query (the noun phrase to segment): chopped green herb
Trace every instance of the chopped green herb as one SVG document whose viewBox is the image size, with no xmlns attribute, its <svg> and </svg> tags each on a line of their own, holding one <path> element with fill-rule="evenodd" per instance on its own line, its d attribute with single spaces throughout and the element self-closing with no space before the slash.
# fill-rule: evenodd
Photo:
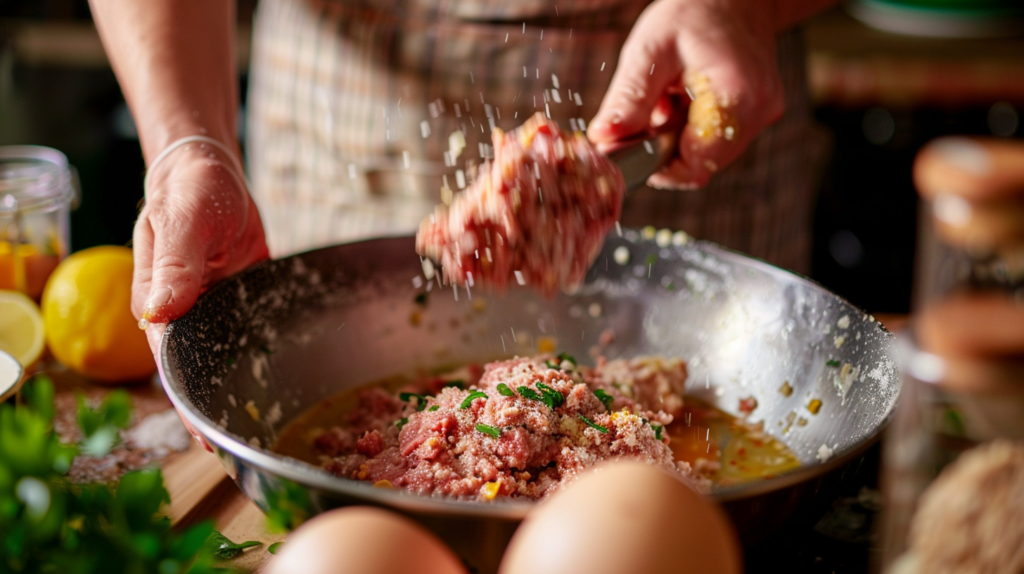
<svg viewBox="0 0 1024 574">
<path fill-rule="evenodd" d="M 277 542 L 273 543 L 267 548 L 268 552 L 272 554 L 276 554 L 279 550 L 281 545 L 282 545 L 282 542 Z"/>
<path fill-rule="evenodd" d="M 499 428 L 484 424 L 479 423 L 475 425 L 475 429 L 479 432 L 486 434 L 494 438 L 498 438 L 502 432 Z"/>
<path fill-rule="evenodd" d="M 455 387 L 460 389 L 464 389 L 465 383 L 463 380 L 453 380 L 445 383 L 442 388 L 451 387 Z"/>
<path fill-rule="evenodd" d="M 427 409 L 429 412 L 433 412 L 439 410 L 439 405 L 434 405 Z"/>
<path fill-rule="evenodd" d="M 825 363 L 827 367 L 834 368 L 839 368 L 841 364 L 838 360 L 829 360 Z"/>
<path fill-rule="evenodd" d="M 645 263 L 649 265 L 653 265 L 656 261 L 657 263 L 658 258 L 657 254 L 649 254 L 645 259 Z"/>
<path fill-rule="evenodd" d="M 535 391 L 525 386 L 521 386 L 516 389 L 522 397 L 529 399 L 543 402 L 544 400 L 542 396 Z"/>
<path fill-rule="evenodd" d="M 497 386 L 498 393 L 504 396 L 514 396 L 515 392 L 505 384 L 500 382 Z"/>
<path fill-rule="evenodd" d="M 608 411 L 611 411 L 611 405 L 615 398 L 602 389 L 598 389 L 594 391 L 594 395 L 599 399 Z"/>
<path fill-rule="evenodd" d="M 663 425 L 656 423 L 651 423 L 651 426 L 654 431 L 657 440 L 662 440 L 662 434 L 664 427 Z"/>
<path fill-rule="evenodd" d="M 400 430 L 408 423 L 408 418 L 404 417 L 395 422 L 396 427 Z"/>
<path fill-rule="evenodd" d="M 423 411 L 426 407 L 427 401 L 426 397 L 415 393 L 408 392 L 404 392 L 399 394 L 400 401 L 407 402 L 412 398 L 415 398 L 417 401 L 417 412 Z"/>
<path fill-rule="evenodd" d="M 575 366 L 578 365 L 576 359 L 572 356 L 564 352 L 557 354 L 557 356 L 559 363 L 567 361 L 571 363 Z"/>
<path fill-rule="evenodd" d="M 546 360 L 545 363 L 546 366 L 551 369 L 558 370 L 560 369 L 559 365 L 557 365 L 551 362 Z"/>
<path fill-rule="evenodd" d="M 119 430 L 128 427 L 131 414 L 131 398 L 122 388 L 110 393 L 95 410 L 87 405 L 84 395 L 80 393 L 76 396 L 77 404 L 77 422 L 82 431 L 83 437 L 80 446 L 82 452 L 94 457 L 102 457 L 109 453 L 119 440 Z"/>
<path fill-rule="evenodd" d="M 544 397 L 544 401 L 549 407 L 553 409 L 564 404 L 564 398 L 562 394 L 553 388 L 541 382 L 537 382 L 536 386 L 541 389 Z"/>
<path fill-rule="evenodd" d="M 470 407 L 474 400 L 480 398 L 486 399 L 489 397 L 481 391 L 473 391 L 461 402 L 460 409 L 464 410 Z"/>
<path fill-rule="evenodd" d="M 414 302 L 419 305 L 424 306 L 427 304 L 428 296 L 428 292 L 421 292 L 414 298 Z"/>
<path fill-rule="evenodd" d="M 583 415 L 579 413 L 578 417 L 589 426 L 597 430 L 602 433 L 606 434 L 610 431 L 606 428 L 593 422 Z"/>
<path fill-rule="evenodd" d="M 240 543 L 235 543 L 218 531 L 214 530 L 206 542 L 213 550 L 215 556 L 220 559 L 226 560 L 230 560 L 235 558 L 242 554 L 245 549 L 262 545 L 259 541 L 252 540 Z"/>
</svg>

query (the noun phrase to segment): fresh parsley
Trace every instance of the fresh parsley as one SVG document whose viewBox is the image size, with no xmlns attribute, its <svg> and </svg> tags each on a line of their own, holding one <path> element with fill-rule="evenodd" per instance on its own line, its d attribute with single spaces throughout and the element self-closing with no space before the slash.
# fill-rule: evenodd
<svg viewBox="0 0 1024 574">
<path fill-rule="evenodd" d="M 438 410 L 439 410 L 439 405 L 434 405 L 427 409 L 430 412 L 434 412 Z"/>
<path fill-rule="evenodd" d="M 213 548 L 214 555 L 219 559 L 228 560 L 235 558 L 243 553 L 245 549 L 262 545 L 259 541 L 252 540 L 239 543 L 235 543 L 218 531 L 214 530 L 207 541 L 207 544 Z"/>
<path fill-rule="evenodd" d="M 400 430 L 409 422 L 408 418 L 404 417 L 395 422 L 396 427 Z"/>
<path fill-rule="evenodd" d="M 836 360 L 829 360 L 825 363 L 827 367 L 834 368 L 839 368 L 841 365 L 840 361 Z"/>
<path fill-rule="evenodd" d="M 663 425 L 656 423 L 651 423 L 650 425 L 654 431 L 657 440 L 662 440 L 662 434 L 664 427 Z"/>
<path fill-rule="evenodd" d="M 407 402 L 414 397 L 417 400 L 416 409 L 418 412 L 422 411 L 426 408 L 427 402 L 427 398 L 419 394 L 408 392 L 404 392 L 399 394 L 400 401 Z"/>
<path fill-rule="evenodd" d="M 583 415 L 579 413 L 578 418 L 585 422 L 589 426 L 597 430 L 602 433 L 606 434 L 609 432 L 607 428 L 597 424 L 593 422 Z"/>
<path fill-rule="evenodd" d="M 563 362 L 567 361 L 573 364 L 574 366 L 578 366 L 576 359 L 572 356 L 565 352 L 562 352 L 557 355 L 557 358 L 560 364 Z"/>
<path fill-rule="evenodd" d="M 460 409 L 464 410 L 469 408 L 474 400 L 480 398 L 486 399 L 489 397 L 481 391 L 472 391 L 462 402 L 460 405 Z"/>
<path fill-rule="evenodd" d="M 564 403 L 564 398 L 562 394 L 553 388 L 541 382 L 537 382 L 536 385 L 541 391 L 543 395 L 543 400 L 550 408 L 554 409 L 560 406 Z"/>
<path fill-rule="evenodd" d="M 529 399 L 544 402 L 543 398 L 540 394 L 533 390 L 525 386 L 520 386 L 516 389 L 522 397 Z"/>
<path fill-rule="evenodd" d="M 282 544 L 282 542 L 279 542 L 281 541 L 270 544 L 268 548 L 268 552 L 272 554 L 277 554 Z"/>
<path fill-rule="evenodd" d="M 497 388 L 498 392 L 503 396 L 514 396 L 515 394 L 513 390 L 503 383 L 498 383 Z"/>
<path fill-rule="evenodd" d="M 494 438 L 499 438 L 501 431 L 499 428 L 484 424 L 479 423 L 475 425 L 475 429 L 479 432 L 486 434 Z"/>
<path fill-rule="evenodd" d="M 596 389 L 593 393 L 601 402 L 605 406 L 606 410 L 611 411 L 611 405 L 615 398 L 602 389 Z"/>
</svg>

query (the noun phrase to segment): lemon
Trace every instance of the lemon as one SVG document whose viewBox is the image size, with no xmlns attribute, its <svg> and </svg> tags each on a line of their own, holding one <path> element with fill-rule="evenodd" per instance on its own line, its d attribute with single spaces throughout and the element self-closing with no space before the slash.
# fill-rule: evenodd
<svg viewBox="0 0 1024 574">
<path fill-rule="evenodd" d="M 130 309 L 133 262 L 131 249 L 114 246 L 102 246 L 83 250 L 70 256 L 59 264 L 47 282 L 42 299 L 42 308 L 47 342 L 54 357 L 66 366 L 87 377 L 104 382 L 122 382 L 142 379 L 153 373 L 156 368 L 144 332 L 140 331 Z"/>
<path fill-rule="evenodd" d="M 40 314 L 40 310 L 30 298 L 20 292 L 0 290 L 0 350 L 4 351 L 11 355 L 26 369 L 37 361 L 42 354 L 44 342 L 44 322 Z"/>
</svg>

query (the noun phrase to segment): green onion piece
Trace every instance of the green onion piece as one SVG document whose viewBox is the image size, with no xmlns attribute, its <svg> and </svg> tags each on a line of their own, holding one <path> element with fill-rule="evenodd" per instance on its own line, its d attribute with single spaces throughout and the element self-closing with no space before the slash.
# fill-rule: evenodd
<svg viewBox="0 0 1024 574">
<path fill-rule="evenodd" d="M 439 410 L 439 405 L 434 405 L 427 409 L 429 412 L 433 412 Z"/>
<path fill-rule="evenodd" d="M 268 552 L 272 554 L 276 554 L 282 544 L 283 543 L 279 541 L 279 542 L 272 543 L 268 548 Z"/>
<path fill-rule="evenodd" d="M 465 383 L 463 380 L 453 380 L 445 383 L 442 388 L 451 387 L 455 387 L 460 389 L 464 389 Z"/>
<path fill-rule="evenodd" d="M 566 361 L 568 361 L 574 365 L 578 365 L 576 359 L 572 356 L 564 352 L 557 354 L 557 357 L 560 363 Z"/>
<path fill-rule="evenodd" d="M 516 389 L 522 397 L 529 399 L 544 402 L 543 397 L 535 391 L 525 386 L 521 386 Z"/>
<path fill-rule="evenodd" d="M 475 425 L 475 429 L 479 432 L 486 434 L 494 438 L 499 438 L 501 431 L 499 428 L 484 424 L 479 423 Z"/>
<path fill-rule="evenodd" d="M 464 410 L 470 407 L 473 400 L 480 398 L 485 399 L 489 397 L 484 393 L 480 391 L 473 391 L 461 402 L 460 408 Z"/>
<path fill-rule="evenodd" d="M 578 417 L 589 426 L 597 430 L 602 433 L 606 434 L 610 431 L 606 428 L 593 422 L 583 415 L 579 413 Z"/>
<path fill-rule="evenodd" d="M 504 396 L 514 396 L 515 392 L 505 384 L 500 382 L 497 386 L 498 393 Z"/>
<path fill-rule="evenodd" d="M 841 364 L 838 360 L 829 360 L 825 362 L 827 367 L 835 368 L 839 368 Z"/>
<path fill-rule="evenodd" d="M 400 431 L 408 422 L 408 418 L 403 417 L 403 418 L 398 420 L 395 424 Z"/>
<path fill-rule="evenodd" d="M 663 425 L 656 423 L 651 423 L 651 428 L 655 431 L 655 435 L 657 440 L 662 440 L 662 434 L 664 427 Z"/>
<path fill-rule="evenodd" d="M 414 298 L 414 302 L 419 305 L 424 306 L 426 305 L 428 297 L 428 292 L 421 292 Z"/>
<path fill-rule="evenodd" d="M 549 386 L 543 383 L 537 382 L 536 386 L 541 389 L 548 404 L 552 409 L 562 405 L 564 402 L 564 397 L 560 392 Z"/>
<path fill-rule="evenodd" d="M 608 411 L 611 411 L 611 405 L 615 398 L 602 389 L 598 389 L 594 391 L 594 395 L 599 399 Z"/>
</svg>

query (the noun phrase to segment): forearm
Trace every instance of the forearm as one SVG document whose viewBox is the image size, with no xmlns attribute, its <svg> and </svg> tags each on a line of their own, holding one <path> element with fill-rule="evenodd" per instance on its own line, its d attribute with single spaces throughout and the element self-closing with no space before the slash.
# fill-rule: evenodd
<svg viewBox="0 0 1024 574">
<path fill-rule="evenodd" d="M 236 149 L 237 80 L 234 57 L 234 2 L 229 0 L 90 0 L 93 16 L 114 70 L 135 120 L 147 165 L 174 140 L 191 135 L 208 135 Z"/>
<path fill-rule="evenodd" d="M 773 2 L 774 6 L 774 13 L 775 31 L 781 31 L 811 16 L 821 10 L 836 3 L 837 0 L 777 0 Z M 754 1 L 761 2 L 766 0 L 756 0 Z"/>
</svg>

